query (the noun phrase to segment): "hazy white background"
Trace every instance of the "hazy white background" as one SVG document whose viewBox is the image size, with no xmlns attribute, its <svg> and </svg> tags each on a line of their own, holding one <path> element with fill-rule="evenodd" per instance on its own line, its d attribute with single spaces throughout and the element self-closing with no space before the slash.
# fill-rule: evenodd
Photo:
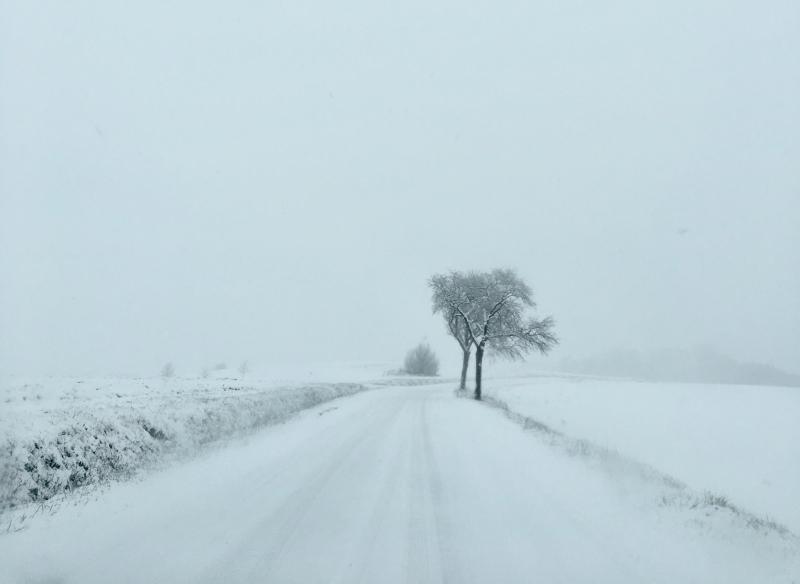
<svg viewBox="0 0 800 584">
<path fill-rule="evenodd" d="M 795 0 L 756 2 L 279 2 L 0 2 L 0 371 L 32 374 L 155 374 L 168 359 L 185 375 L 216 361 L 400 360 L 407 347 L 426 336 L 441 353 L 458 351 L 430 310 L 426 278 L 437 270 L 512 266 L 532 283 L 543 311 L 555 315 L 562 344 L 554 357 L 590 354 L 610 348 L 712 345 L 739 359 L 762 361 L 797 372 L 800 336 L 800 6 Z"/>
</svg>

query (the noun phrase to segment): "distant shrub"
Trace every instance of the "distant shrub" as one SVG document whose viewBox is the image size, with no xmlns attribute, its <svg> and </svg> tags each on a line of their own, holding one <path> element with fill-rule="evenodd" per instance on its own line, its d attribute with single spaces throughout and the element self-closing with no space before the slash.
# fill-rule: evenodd
<svg viewBox="0 0 800 584">
<path fill-rule="evenodd" d="M 404 364 L 404 370 L 407 374 L 418 375 L 434 376 L 438 374 L 439 364 L 438 358 L 428 344 L 424 343 L 420 343 L 419 345 L 409 351 L 406 356 Z"/>
<path fill-rule="evenodd" d="M 170 361 L 162 367 L 161 372 L 161 376 L 165 378 L 170 378 L 174 376 L 175 372 L 174 366 Z"/>
</svg>

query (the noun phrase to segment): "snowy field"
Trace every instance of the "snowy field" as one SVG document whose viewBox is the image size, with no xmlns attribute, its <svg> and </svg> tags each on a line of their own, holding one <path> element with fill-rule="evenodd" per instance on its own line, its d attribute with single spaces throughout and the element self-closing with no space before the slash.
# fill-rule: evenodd
<svg viewBox="0 0 800 584">
<path fill-rule="evenodd" d="M 622 456 L 645 464 L 685 484 L 694 491 L 711 493 L 742 509 L 784 525 L 795 533 L 800 533 L 800 388 L 656 383 L 594 379 L 575 376 L 574 375 L 489 381 L 487 394 L 503 401 L 509 408 L 572 438 L 615 451 Z"/>
<path fill-rule="evenodd" d="M 28 504 L 49 504 L 60 497 L 96 484 L 130 477 L 143 467 L 192 454 L 206 445 L 284 420 L 296 412 L 336 398 L 383 385 L 421 383 L 419 378 L 387 376 L 382 364 L 310 367 L 280 371 L 268 379 L 245 376 L 226 370 L 212 372 L 208 378 L 113 378 L 81 379 L 47 378 L 7 380 L 0 387 L 0 511 Z"/>
</svg>

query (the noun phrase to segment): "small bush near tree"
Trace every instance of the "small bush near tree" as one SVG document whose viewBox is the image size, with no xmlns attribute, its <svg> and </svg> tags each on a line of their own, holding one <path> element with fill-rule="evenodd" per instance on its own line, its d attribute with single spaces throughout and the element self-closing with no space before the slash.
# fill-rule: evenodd
<svg viewBox="0 0 800 584">
<path fill-rule="evenodd" d="M 435 354 L 428 344 L 424 343 L 420 343 L 419 345 L 409 351 L 406 356 L 404 364 L 404 371 L 408 374 L 434 376 L 438 374 L 439 362 Z"/>
</svg>

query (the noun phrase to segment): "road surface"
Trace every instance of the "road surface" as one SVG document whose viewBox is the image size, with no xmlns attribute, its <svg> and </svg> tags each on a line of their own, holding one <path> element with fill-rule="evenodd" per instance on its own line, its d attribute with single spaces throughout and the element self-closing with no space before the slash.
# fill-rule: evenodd
<svg viewBox="0 0 800 584">
<path fill-rule="evenodd" d="M 282 424 L 137 481 L 116 486 L 86 504 L 64 507 L 52 517 L 38 518 L 24 531 L 0 537 L 0 582 L 30 582 L 54 584 L 135 583 L 511 583 L 673 583 L 792 582 L 786 558 L 775 560 L 733 538 L 703 531 L 655 504 L 643 507 L 632 486 L 547 446 L 489 406 L 455 397 L 449 385 L 379 389 L 325 404 Z"/>
</svg>

